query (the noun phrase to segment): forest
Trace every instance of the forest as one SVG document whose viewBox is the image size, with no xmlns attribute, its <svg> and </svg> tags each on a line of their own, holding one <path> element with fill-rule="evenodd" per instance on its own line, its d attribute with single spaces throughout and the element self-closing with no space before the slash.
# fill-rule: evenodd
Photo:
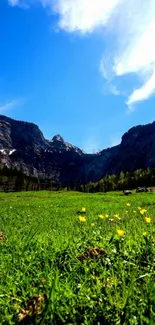
<svg viewBox="0 0 155 325">
<path fill-rule="evenodd" d="M 65 186 L 59 182 L 55 182 L 50 175 L 46 176 L 40 176 L 28 175 L 24 173 L 22 167 L 19 171 L 15 168 L 9 168 L 3 165 L 0 165 L 0 191 L 9 192 L 16 191 L 23 191 L 54 190 L 74 190 L 82 192 L 94 193 L 98 192 L 121 191 L 129 189 L 130 190 L 134 189 L 138 187 L 151 187 L 155 186 L 155 168 L 140 169 L 132 172 L 122 172 L 117 175 L 107 175 L 103 178 L 97 182 L 91 182 L 84 184 L 77 183 L 73 184 L 65 184 Z"/>
</svg>

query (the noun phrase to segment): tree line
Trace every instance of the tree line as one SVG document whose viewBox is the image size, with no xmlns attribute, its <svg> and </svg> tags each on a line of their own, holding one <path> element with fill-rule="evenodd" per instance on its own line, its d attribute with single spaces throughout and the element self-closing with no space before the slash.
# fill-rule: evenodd
<svg viewBox="0 0 155 325">
<path fill-rule="evenodd" d="M 121 172 L 120 174 L 116 175 L 107 175 L 103 178 L 97 182 L 90 182 L 86 184 L 82 185 L 77 185 L 76 189 L 82 192 L 91 192 L 89 193 L 101 192 L 116 191 L 116 190 L 120 191 L 127 190 L 132 190 L 138 187 L 151 187 L 155 186 L 155 168 L 148 168 L 144 170 L 140 169 L 133 172 L 131 172 L 125 171 L 127 172 Z"/>
<path fill-rule="evenodd" d="M 103 178 L 97 182 L 90 182 L 86 184 L 68 184 L 64 186 L 59 182 L 54 180 L 53 175 L 46 175 L 42 176 L 38 175 L 29 175 L 25 174 L 22 168 L 18 169 L 14 168 L 9 168 L 3 165 L 0 165 L 0 191 L 10 192 L 11 191 L 15 191 L 52 190 L 58 190 L 62 189 L 69 190 L 74 190 L 82 192 L 88 192 L 92 193 L 99 192 L 104 192 L 120 190 L 121 191 L 126 190 L 130 190 L 134 189 L 138 187 L 150 187 L 155 186 L 155 168 L 140 169 L 133 172 L 122 172 L 117 175 L 107 175 Z"/>
<path fill-rule="evenodd" d="M 24 172 L 22 166 L 20 169 L 14 168 L 8 168 L 8 167 L 4 165 L 0 165 L 0 191 L 8 192 L 19 191 L 29 191 L 50 190 L 58 190 L 60 186 L 58 182 L 54 182 L 51 177 L 45 176 L 44 177 L 37 175 L 39 176 L 33 175 L 28 175 Z"/>
</svg>

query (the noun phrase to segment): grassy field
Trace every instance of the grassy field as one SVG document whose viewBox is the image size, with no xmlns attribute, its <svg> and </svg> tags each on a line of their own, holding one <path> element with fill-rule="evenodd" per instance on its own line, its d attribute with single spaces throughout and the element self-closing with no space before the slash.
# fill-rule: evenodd
<svg viewBox="0 0 155 325">
<path fill-rule="evenodd" d="M 0 200 L 0 324 L 85 324 L 89 325 L 94 324 L 118 325 L 123 324 L 139 325 L 146 324 L 155 325 L 155 193 L 134 194 L 128 198 L 119 193 L 111 193 L 85 194 L 73 192 L 27 192 L 25 193 L 0 193 Z"/>
</svg>

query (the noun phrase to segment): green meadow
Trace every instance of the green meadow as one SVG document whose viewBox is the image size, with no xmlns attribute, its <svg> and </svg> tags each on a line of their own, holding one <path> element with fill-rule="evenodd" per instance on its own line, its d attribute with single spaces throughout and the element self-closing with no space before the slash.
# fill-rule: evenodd
<svg viewBox="0 0 155 325">
<path fill-rule="evenodd" d="M 132 325 L 155 324 L 155 193 L 148 193 L 134 194 L 129 197 L 123 196 L 121 192 L 88 194 L 73 192 L 43 192 L 0 193 L 0 324 L 48 324 L 57 325 L 61 324 L 110 325 L 128 324 Z"/>
</svg>

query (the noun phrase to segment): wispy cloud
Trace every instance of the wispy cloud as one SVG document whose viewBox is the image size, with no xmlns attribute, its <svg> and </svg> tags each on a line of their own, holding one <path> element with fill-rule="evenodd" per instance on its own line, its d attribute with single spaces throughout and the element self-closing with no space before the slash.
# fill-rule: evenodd
<svg viewBox="0 0 155 325">
<path fill-rule="evenodd" d="M 96 138 L 98 137 L 94 137 L 90 135 L 90 136 L 87 137 L 84 142 L 82 146 L 82 149 L 85 151 L 83 152 L 90 153 L 94 153 L 99 151 L 100 141 Z"/>
<path fill-rule="evenodd" d="M 117 86 L 109 82 L 107 82 L 103 89 L 103 93 L 106 95 L 112 95 L 116 96 L 123 95 L 123 94 L 117 87 Z"/>
<path fill-rule="evenodd" d="M 20 101 L 18 100 L 13 100 L 8 102 L 7 102 L 4 104 L 0 106 L 0 113 L 4 113 L 9 110 L 10 110 L 15 107 L 17 107 L 20 103 Z"/>
<path fill-rule="evenodd" d="M 45 7 L 47 7 L 54 13 L 58 14 L 58 27 L 70 33 L 79 32 L 82 34 L 92 33 L 97 29 L 106 29 L 111 40 L 112 40 L 110 45 L 107 41 L 107 47 L 100 63 L 100 70 L 104 78 L 111 82 L 114 78 L 116 80 L 125 75 L 139 76 L 139 85 L 135 84 L 135 89 L 128 89 L 129 96 L 126 102 L 129 108 L 138 102 L 145 100 L 155 93 L 155 88 L 154 84 L 155 76 L 155 44 L 154 40 L 155 30 L 155 0 L 110 0 L 106 1 L 102 0 L 31 0 L 9 0 L 9 2 L 12 6 L 19 5 L 30 5 L 38 3 Z"/>
<path fill-rule="evenodd" d="M 12 6 L 20 5 L 21 1 L 19 0 L 8 0 L 9 4 Z"/>
<path fill-rule="evenodd" d="M 152 94 L 155 94 L 155 70 L 154 70 L 151 77 L 148 80 L 142 87 L 133 91 L 133 92 L 128 99 L 127 104 L 128 106 L 130 111 L 134 110 L 133 109 L 133 103 L 144 100 L 148 99 Z"/>
</svg>

